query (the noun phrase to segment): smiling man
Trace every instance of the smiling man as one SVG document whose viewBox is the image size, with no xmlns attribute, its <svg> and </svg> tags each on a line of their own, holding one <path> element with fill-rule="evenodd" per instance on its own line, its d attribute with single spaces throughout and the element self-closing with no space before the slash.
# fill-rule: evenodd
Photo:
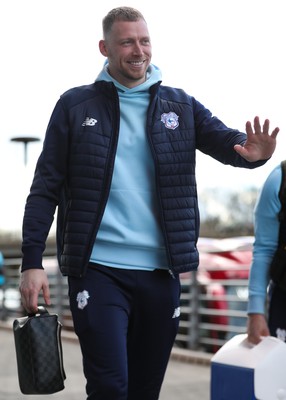
<svg viewBox="0 0 286 400">
<path fill-rule="evenodd" d="M 199 233 L 199 213 L 197 203 L 195 168 L 196 151 L 200 150 L 225 164 L 246 168 L 254 168 L 262 165 L 271 157 L 276 145 L 277 127 L 269 134 L 269 120 L 261 126 L 257 116 L 253 124 L 246 122 L 246 133 L 228 127 L 193 97 L 179 89 L 163 86 L 160 70 L 151 63 L 152 49 L 146 21 L 140 12 L 130 7 L 112 9 L 103 20 L 103 39 L 99 41 L 99 50 L 106 59 L 104 66 L 94 83 L 71 89 L 61 96 L 52 113 L 26 205 L 23 223 L 23 255 L 20 288 L 23 305 L 29 313 L 37 312 L 38 296 L 42 290 L 46 304 L 50 304 L 49 283 L 41 263 L 46 240 L 57 208 L 58 259 L 62 273 L 68 276 L 70 305 L 75 331 L 80 339 L 88 400 L 157 400 L 179 324 L 180 310 L 180 273 L 196 269 L 198 265 L 197 241 Z"/>
<path fill-rule="evenodd" d="M 104 22 L 103 27 L 104 40 L 99 41 L 99 48 L 102 54 L 108 58 L 108 73 L 117 81 L 128 88 L 132 88 L 146 81 L 146 73 L 151 61 L 152 53 L 152 49 L 146 21 L 142 18 L 136 21 L 117 21 L 107 17 Z"/>
</svg>

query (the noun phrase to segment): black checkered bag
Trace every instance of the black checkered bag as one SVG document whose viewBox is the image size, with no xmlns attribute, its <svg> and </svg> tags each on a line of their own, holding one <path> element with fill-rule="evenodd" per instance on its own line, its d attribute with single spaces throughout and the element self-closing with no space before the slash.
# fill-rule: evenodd
<svg viewBox="0 0 286 400">
<path fill-rule="evenodd" d="M 66 377 L 63 365 L 63 355 L 61 341 L 61 325 L 56 314 L 49 314 L 45 307 L 39 307 L 36 314 L 30 315 L 14 320 L 13 327 L 20 389 L 23 394 L 51 394 L 60 391 L 64 389 L 64 381 Z"/>
</svg>

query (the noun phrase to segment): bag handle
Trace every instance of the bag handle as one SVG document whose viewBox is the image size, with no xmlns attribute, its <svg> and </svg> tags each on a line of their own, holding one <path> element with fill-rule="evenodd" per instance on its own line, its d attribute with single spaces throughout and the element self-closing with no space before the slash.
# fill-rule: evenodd
<svg viewBox="0 0 286 400">
<path fill-rule="evenodd" d="M 37 310 L 37 312 L 33 313 L 28 313 L 27 316 L 29 317 L 33 317 L 39 315 L 49 314 L 48 310 L 43 306 L 39 306 Z"/>
</svg>

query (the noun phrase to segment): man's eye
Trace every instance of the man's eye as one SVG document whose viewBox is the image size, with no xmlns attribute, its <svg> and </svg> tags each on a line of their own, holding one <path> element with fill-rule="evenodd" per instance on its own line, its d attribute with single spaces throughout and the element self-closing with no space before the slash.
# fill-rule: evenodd
<svg viewBox="0 0 286 400">
<path fill-rule="evenodd" d="M 150 45 L 150 38 L 146 38 L 142 39 L 141 43 L 144 45 Z"/>
</svg>

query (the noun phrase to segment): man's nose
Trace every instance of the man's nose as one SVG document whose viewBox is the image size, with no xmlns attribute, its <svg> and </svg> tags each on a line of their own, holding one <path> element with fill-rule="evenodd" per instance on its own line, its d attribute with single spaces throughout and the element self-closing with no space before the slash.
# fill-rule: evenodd
<svg viewBox="0 0 286 400">
<path fill-rule="evenodd" d="M 137 55 L 142 55 L 144 53 L 142 47 L 140 43 L 136 43 L 134 44 L 133 53 Z"/>
</svg>

